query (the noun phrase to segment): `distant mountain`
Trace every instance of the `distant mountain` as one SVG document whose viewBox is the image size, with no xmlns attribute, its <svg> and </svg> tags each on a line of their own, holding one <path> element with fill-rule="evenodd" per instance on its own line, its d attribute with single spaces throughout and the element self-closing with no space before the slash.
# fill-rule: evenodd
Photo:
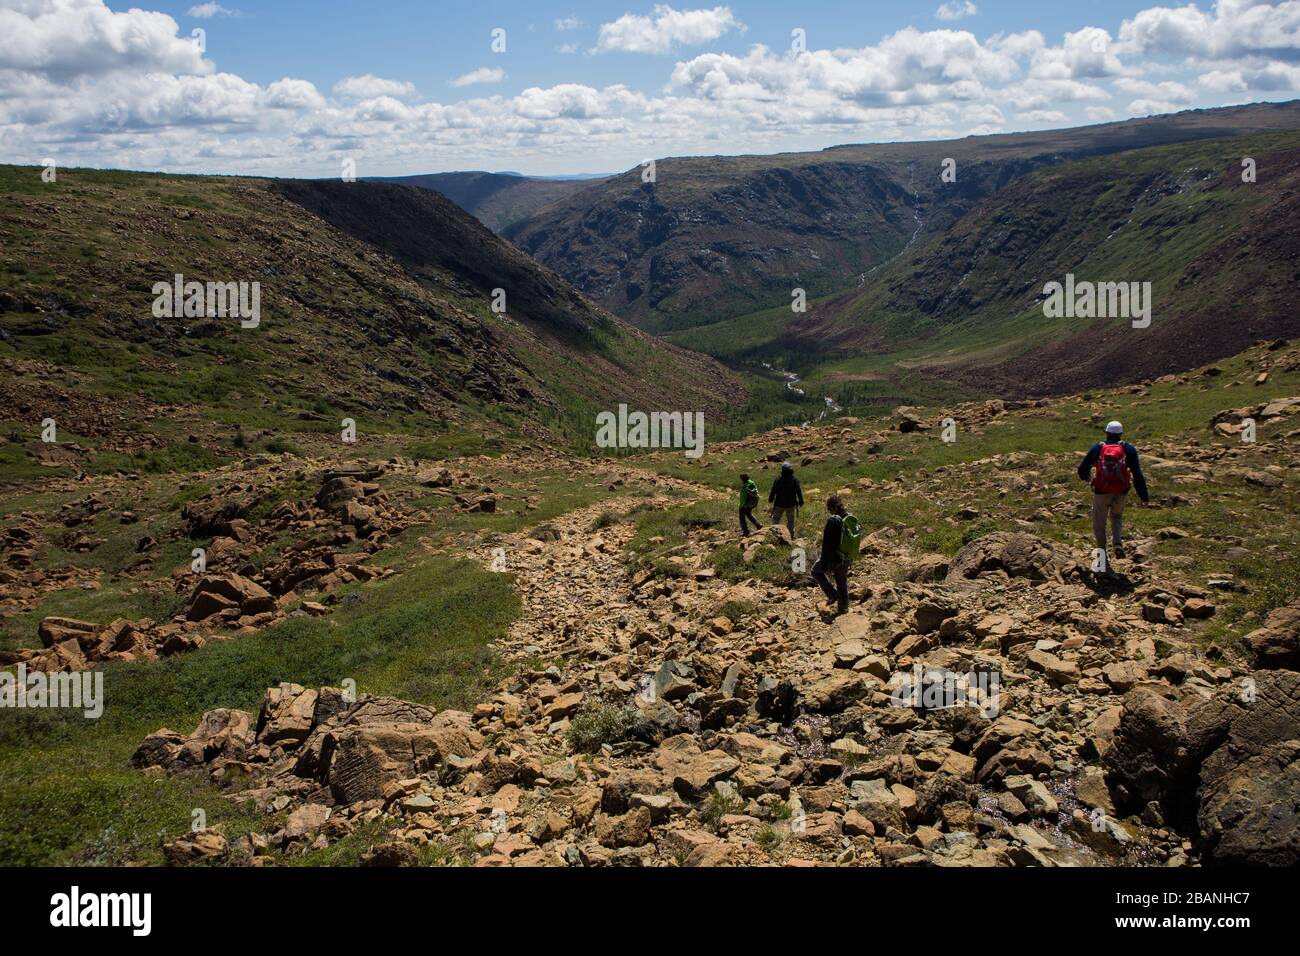
<svg viewBox="0 0 1300 956">
<path fill-rule="evenodd" d="M 435 191 L 440 193 L 498 233 L 527 218 L 546 206 L 588 187 L 603 177 L 595 176 L 527 177 L 515 172 L 490 172 L 472 171 L 380 178 L 374 178 L 369 181 L 396 183 Z"/>
<path fill-rule="evenodd" d="M 1041 169 L 989 197 L 939 235 L 919 242 L 855 289 L 813 304 L 804 315 L 793 315 L 779 338 L 780 347 L 823 357 L 908 352 L 907 364 L 999 394 L 1062 392 L 1150 378 L 1219 360 L 1264 339 L 1300 335 L 1300 131 L 1221 138 L 1099 156 Z M 1079 283 L 1151 283 L 1150 327 L 1137 330 L 1129 317 L 1045 317 L 1043 289 L 1048 282 L 1064 283 L 1068 273 Z M 1253 160 L 1256 180 L 1244 183 L 1242 162 Z"/>
<path fill-rule="evenodd" d="M 1300 129 L 1300 101 L 1195 111 L 1072 129 L 975 137 L 949 141 L 835 147 L 818 152 L 764 156 L 676 158 L 657 161 L 655 183 L 645 183 L 639 168 L 554 198 L 502 227 L 507 237 L 612 311 L 657 334 L 686 329 L 790 302 L 792 288 L 801 287 L 811 298 L 854 287 L 905 250 L 945 231 L 981 202 L 1035 171 L 1086 158 L 1161 145 L 1275 130 Z M 945 158 L 955 161 L 956 182 L 941 180 Z"/>
</svg>

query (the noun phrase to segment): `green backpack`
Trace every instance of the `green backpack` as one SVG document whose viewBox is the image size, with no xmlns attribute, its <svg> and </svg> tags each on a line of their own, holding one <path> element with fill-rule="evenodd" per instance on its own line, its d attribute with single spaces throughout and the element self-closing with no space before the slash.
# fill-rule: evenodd
<svg viewBox="0 0 1300 956">
<path fill-rule="evenodd" d="M 858 555 L 862 535 L 860 524 L 857 518 L 851 514 L 845 514 L 842 519 L 842 529 L 839 550 L 839 555 L 842 561 L 853 561 Z"/>
<path fill-rule="evenodd" d="M 754 481 L 751 479 L 741 489 L 740 507 L 747 508 L 757 505 L 759 496 L 758 489 Z"/>
</svg>

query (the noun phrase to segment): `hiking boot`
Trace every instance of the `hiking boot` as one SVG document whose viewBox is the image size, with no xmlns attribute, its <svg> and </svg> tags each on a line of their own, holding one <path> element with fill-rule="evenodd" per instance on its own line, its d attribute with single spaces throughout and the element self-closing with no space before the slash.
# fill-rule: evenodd
<svg viewBox="0 0 1300 956">
<path fill-rule="evenodd" d="M 1111 558 L 1120 559 L 1125 559 L 1126 555 L 1124 547 L 1119 544 L 1115 544 L 1109 553 Z"/>
</svg>

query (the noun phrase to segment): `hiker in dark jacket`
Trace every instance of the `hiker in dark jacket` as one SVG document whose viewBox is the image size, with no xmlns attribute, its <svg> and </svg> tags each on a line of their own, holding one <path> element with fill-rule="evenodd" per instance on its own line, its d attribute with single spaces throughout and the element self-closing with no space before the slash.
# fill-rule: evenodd
<svg viewBox="0 0 1300 956">
<path fill-rule="evenodd" d="M 768 498 L 769 503 L 773 505 L 771 522 L 778 525 L 783 515 L 792 538 L 795 532 L 795 521 L 797 509 L 803 506 L 804 502 L 801 485 L 794 473 L 793 467 L 788 461 L 782 464 L 780 473 L 771 486 Z"/>
<path fill-rule="evenodd" d="M 759 502 L 759 493 L 758 488 L 748 474 L 740 474 L 740 481 L 739 518 L 743 537 L 747 537 L 749 533 L 748 522 L 752 522 L 756 531 L 763 527 L 753 514 L 753 509 Z"/>
<path fill-rule="evenodd" d="M 1126 497 L 1130 487 L 1135 488 L 1143 505 L 1149 504 L 1149 494 L 1136 447 L 1122 440 L 1123 427 L 1119 421 L 1111 421 L 1106 427 L 1104 439 L 1089 450 L 1077 468 L 1080 479 L 1091 482 L 1093 490 L 1092 518 L 1096 545 L 1105 560 L 1107 556 L 1106 541 L 1107 519 L 1109 518 L 1113 548 L 1108 557 L 1121 558 L 1125 556 L 1122 544 L 1122 518 Z"/>
<path fill-rule="evenodd" d="M 822 589 L 828 601 L 837 606 L 837 613 L 845 613 L 849 608 L 847 579 L 850 562 L 841 556 L 840 549 L 843 532 L 843 522 L 847 511 L 838 495 L 832 495 L 825 501 L 829 516 L 824 527 L 820 554 L 810 573 Z M 834 575 L 834 586 L 829 579 L 828 575 Z"/>
</svg>

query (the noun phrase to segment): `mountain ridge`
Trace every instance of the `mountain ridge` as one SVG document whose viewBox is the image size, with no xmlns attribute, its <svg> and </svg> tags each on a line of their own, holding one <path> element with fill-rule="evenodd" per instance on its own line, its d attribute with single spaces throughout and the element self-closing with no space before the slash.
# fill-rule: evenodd
<svg viewBox="0 0 1300 956">
<path fill-rule="evenodd" d="M 543 207 L 504 231 L 509 239 L 623 317 L 656 333 L 678 331 L 774 306 L 798 286 L 814 297 L 846 289 L 853 278 L 895 257 L 919 230 L 922 236 L 942 232 L 983 199 L 1038 168 L 1096 154 L 1260 131 L 1300 128 L 1300 100 L 1180 113 L 1056 131 L 1002 134 L 945 141 L 831 147 L 823 151 L 756 156 L 671 158 L 657 161 L 654 184 L 642 183 L 642 169 L 631 170 Z M 836 207 L 843 221 L 841 233 L 820 234 L 821 222 L 804 207 Z M 956 161 L 956 189 L 943 193 L 942 160 Z"/>
</svg>

